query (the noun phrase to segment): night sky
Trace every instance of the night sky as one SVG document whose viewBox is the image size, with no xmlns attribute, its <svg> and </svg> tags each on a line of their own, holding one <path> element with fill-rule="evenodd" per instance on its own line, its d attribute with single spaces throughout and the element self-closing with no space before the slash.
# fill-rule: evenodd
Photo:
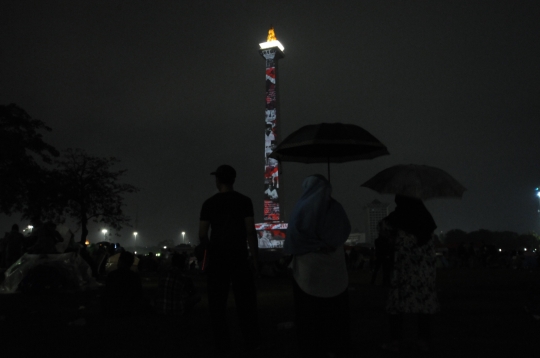
<svg viewBox="0 0 540 358">
<path fill-rule="evenodd" d="M 281 139 L 303 125 L 325 122 L 340 122 L 360 125 L 387 145 L 390 155 L 371 160 L 332 165 L 333 196 L 344 205 L 354 230 L 364 231 L 363 206 L 374 199 L 392 203 L 394 198 L 359 186 L 379 171 L 395 164 L 424 164 L 445 169 L 468 189 L 462 199 L 438 199 L 425 202 L 438 224 L 437 232 L 458 228 L 469 232 L 478 229 L 540 232 L 539 201 L 533 190 L 540 185 L 539 147 L 540 125 L 540 73 L 539 66 L 540 2 L 536 1 L 247 1 L 116 1 L 3 1 L 0 10 L 0 104 L 16 103 L 34 117 L 42 120 L 54 130 L 44 138 L 58 149 L 82 148 L 94 156 L 116 156 L 128 171 L 124 181 L 142 188 L 139 193 L 127 196 L 125 212 L 137 220 L 138 241 L 147 244 L 171 238 L 179 244 L 182 230 L 192 242 L 196 241 L 201 202 L 216 192 L 214 178 L 208 174 L 224 162 L 237 168 L 238 175 L 235 189 L 253 198 L 256 222 L 262 221 L 263 203 L 265 107 L 265 60 L 258 54 L 259 43 L 264 42 L 271 24 L 285 49 L 285 58 L 280 60 L 278 77 Z M 326 174 L 326 165 L 283 163 L 281 201 L 287 214 L 300 196 L 303 177 L 316 173 Z M 8 231 L 18 217 L 2 217 L 0 230 Z M 126 244 L 133 239 L 131 227 L 114 240 Z M 89 240 L 101 239 L 100 225 L 91 226 Z"/>
</svg>

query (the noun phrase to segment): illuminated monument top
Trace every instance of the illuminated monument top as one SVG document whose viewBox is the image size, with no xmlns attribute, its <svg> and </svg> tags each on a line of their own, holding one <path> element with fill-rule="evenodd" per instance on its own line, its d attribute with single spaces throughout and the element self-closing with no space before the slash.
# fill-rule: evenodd
<svg viewBox="0 0 540 358">
<path fill-rule="evenodd" d="M 283 53 L 284 49 L 284 48 L 282 44 L 277 40 L 273 27 L 270 27 L 267 38 L 267 42 L 259 44 L 261 49 L 265 49 L 275 47 L 279 48 Z"/>
<path fill-rule="evenodd" d="M 266 87 L 265 110 L 265 159 L 264 182 L 264 223 L 255 225 L 259 233 L 259 248 L 277 248 L 282 247 L 284 237 L 287 224 L 283 222 L 280 207 L 280 198 L 279 163 L 274 159 L 268 157 L 277 146 L 278 134 L 278 119 L 279 115 L 278 100 L 277 63 L 279 59 L 284 57 L 284 47 L 277 39 L 273 28 L 271 27 L 268 32 L 267 42 L 261 43 L 259 53 L 266 59 Z"/>
</svg>

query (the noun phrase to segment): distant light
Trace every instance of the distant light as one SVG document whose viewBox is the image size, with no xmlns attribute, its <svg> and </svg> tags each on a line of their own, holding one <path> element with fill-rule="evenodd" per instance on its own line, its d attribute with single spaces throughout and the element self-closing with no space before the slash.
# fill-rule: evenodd
<svg viewBox="0 0 540 358">
<path fill-rule="evenodd" d="M 33 227 L 34 226 L 30 225 L 29 224 L 28 229 L 33 229 Z"/>
<path fill-rule="evenodd" d="M 540 192 L 537 192 L 537 196 L 540 197 Z"/>
<path fill-rule="evenodd" d="M 167 249 L 167 246 L 162 247 L 165 249 Z"/>
<path fill-rule="evenodd" d="M 502 250 L 503 249 L 499 248 L 499 252 L 502 252 Z"/>
<path fill-rule="evenodd" d="M 109 231 L 106 229 L 102 229 L 102 233 L 105 234 Z"/>
<path fill-rule="evenodd" d="M 136 255 L 137 253 L 135 250 L 134 254 Z"/>
<path fill-rule="evenodd" d="M 89 240 L 86 240 L 85 243 L 85 245 L 89 245 L 90 244 Z"/>
<path fill-rule="evenodd" d="M 183 230 L 182 235 L 185 235 L 185 232 Z"/>
<path fill-rule="evenodd" d="M 527 251 L 527 248 L 524 248 L 524 251 Z"/>
</svg>

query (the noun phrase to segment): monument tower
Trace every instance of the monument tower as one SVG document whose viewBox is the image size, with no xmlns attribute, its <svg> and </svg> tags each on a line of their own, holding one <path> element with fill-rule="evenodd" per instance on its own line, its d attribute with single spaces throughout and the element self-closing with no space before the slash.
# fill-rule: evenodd
<svg viewBox="0 0 540 358">
<path fill-rule="evenodd" d="M 270 27 L 267 38 L 267 42 L 261 43 L 259 52 L 266 62 L 266 69 L 265 73 L 266 83 L 265 114 L 265 155 L 264 178 L 264 214 L 263 219 L 264 223 L 256 225 L 257 230 L 260 231 L 259 247 L 280 247 L 279 237 L 284 238 L 284 234 L 287 224 L 283 223 L 282 212 L 280 206 L 280 198 L 279 163 L 274 159 L 268 157 L 276 147 L 279 133 L 278 128 L 279 112 L 278 99 L 278 60 L 284 57 L 284 47 L 277 39 L 273 27 Z"/>
</svg>

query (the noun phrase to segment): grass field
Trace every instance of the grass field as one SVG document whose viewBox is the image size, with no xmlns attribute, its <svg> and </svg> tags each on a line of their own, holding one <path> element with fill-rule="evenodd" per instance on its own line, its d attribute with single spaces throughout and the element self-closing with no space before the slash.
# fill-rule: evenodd
<svg viewBox="0 0 540 358">
<path fill-rule="evenodd" d="M 22 357 L 210 357 L 211 349 L 204 276 L 195 276 L 194 281 L 204 298 L 188 316 L 178 319 L 167 319 L 147 313 L 127 319 L 115 320 L 104 318 L 99 311 L 100 290 L 39 296 L 28 296 L 17 294 L 0 296 L 0 322 L 3 352 Z M 455 269 L 438 271 L 438 289 L 442 310 L 435 317 L 433 330 L 435 350 L 426 356 L 433 357 L 537 357 L 540 332 L 540 323 L 523 310 L 528 289 L 539 273 L 506 269 Z M 387 340 L 387 320 L 384 310 L 386 295 L 384 287 L 369 285 L 369 271 L 352 271 L 350 277 L 351 323 L 355 357 L 392 357 L 397 355 L 380 350 L 380 345 Z M 286 278 L 262 278 L 257 280 L 259 316 L 262 332 L 266 343 L 258 357 L 295 357 L 294 329 L 282 329 L 279 324 L 293 321 L 291 282 Z M 232 296 L 229 302 L 230 323 L 235 347 L 240 351 L 241 341 L 236 320 Z M 145 296 L 151 298 L 156 287 L 156 278 L 144 277 Z M 409 318 L 406 322 L 405 339 L 414 340 L 415 322 Z M 419 353 L 407 348 L 399 356 L 419 357 Z"/>
</svg>

